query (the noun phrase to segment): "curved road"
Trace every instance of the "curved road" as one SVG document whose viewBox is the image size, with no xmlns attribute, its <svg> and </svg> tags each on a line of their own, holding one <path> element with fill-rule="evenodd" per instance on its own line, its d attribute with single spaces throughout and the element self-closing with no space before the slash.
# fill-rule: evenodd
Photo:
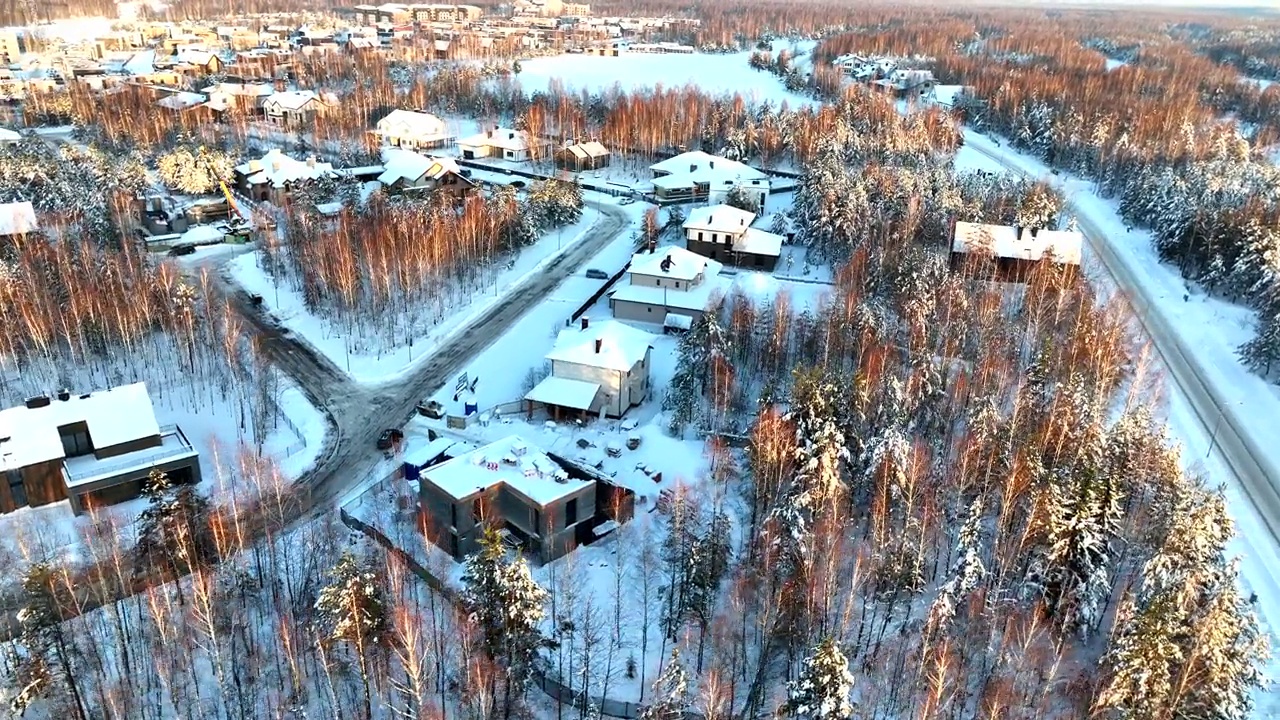
<svg viewBox="0 0 1280 720">
<path fill-rule="evenodd" d="M 1116 283 L 1196 417 L 1240 487 L 1270 535 L 1272 544 L 1280 545 L 1280 480 L 1280 468 L 1231 410 L 1231 403 L 1223 397 L 1220 389 L 1206 377 L 1198 355 L 1186 346 L 1184 338 L 1174 330 L 1169 320 L 1160 310 L 1160 300 L 1154 297 L 1149 287 L 1138 280 L 1132 269 L 1116 252 L 1106 238 L 1106 233 L 1068 201 L 1067 206 L 1075 213 L 1079 225 L 1090 248 Z M 971 148 L 996 162 L 1011 172 L 1038 180 L 1000 155 L 971 144 Z"/>
</svg>

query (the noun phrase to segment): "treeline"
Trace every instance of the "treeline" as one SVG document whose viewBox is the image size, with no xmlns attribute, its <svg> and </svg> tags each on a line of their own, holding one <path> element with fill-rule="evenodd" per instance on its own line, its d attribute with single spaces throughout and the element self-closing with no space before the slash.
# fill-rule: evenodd
<svg viewBox="0 0 1280 720">
<path fill-rule="evenodd" d="M 852 51 L 895 54 L 921 53 L 932 57 L 941 82 L 970 86 L 958 109 L 974 127 L 1003 135 L 1019 148 L 1053 165 L 1095 180 L 1104 195 L 1120 198 L 1128 221 L 1154 229 L 1161 254 L 1207 288 L 1247 302 L 1260 311 L 1259 339 L 1241 348 L 1247 362 L 1265 373 L 1276 367 L 1280 356 L 1280 328 L 1276 328 L 1276 296 L 1280 296 L 1280 256 L 1273 248 L 1280 231 L 1280 197 L 1265 188 L 1274 187 L 1275 167 L 1257 153 L 1280 136 L 1280 86 L 1261 91 L 1252 83 L 1242 83 L 1233 69 L 1225 68 L 1152 31 L 1132 64 L 1105 71 L 1096 52 L 1080 46 L 1075 27 L 1046 19 L 1023 18 L 1015 26 L 993 15 L 982 25 L 961 16 L 946 24 L 911 23 L 878 33 L 842 36 L 824 43 L 817 54 L 827 58 Z M 1253 119 L 1252 144 L 1223 112 Z M 1132 25 L 1125 30 L 1128 38 L 1142 29 Z M 1089 26 L 1087 37 L 1095 37 L 1101 29 Z"/>
</svg>

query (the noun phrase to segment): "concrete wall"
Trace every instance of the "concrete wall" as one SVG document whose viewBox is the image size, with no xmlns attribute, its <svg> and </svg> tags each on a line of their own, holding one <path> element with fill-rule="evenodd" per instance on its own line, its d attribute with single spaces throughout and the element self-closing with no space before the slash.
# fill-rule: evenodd
<svg viewBox="0 0 1280 720">
<path fill-rule="evenodd" d="M 655 305 L 626 301 L 620 301 L 614 300 L 612 304 L 614 317 L 618 319 L 658 324 L 663 324 L 668 313 L 687 316 L 691 318 L 696 322 L 704 314 L 702 310 L 692 310 L 684 308 L 671 308 L 661 305 Z"/>
<path fill-rule="evenodd" d="M 623 372 L 584 365 L 576 363 L 554 360 L 552 364 L 552 376 L 600 384 L 605 401 L 605 413 L 611 417 L 620 417 L 631 404 Z"/>
<path fill-rule="evenodd" d="M 163 443 L 160 435 L 142 437 L 133 441 L 106 447 L 94 447 L 94 454 L 97 459 L 104 459 L 119 456 L 128 453 L 155 447 L 159 447 Z"/>
<path fill-rule="evenodd" d="M 702 277 L 701 273 L 692 281 L 667 277 L 648 275 L 632 273 L 630 276 L 632 285 L 643 287 L 652 287 L 665 288 L 677 290 L 687 290 L 700 284 Z"/>
</svg>

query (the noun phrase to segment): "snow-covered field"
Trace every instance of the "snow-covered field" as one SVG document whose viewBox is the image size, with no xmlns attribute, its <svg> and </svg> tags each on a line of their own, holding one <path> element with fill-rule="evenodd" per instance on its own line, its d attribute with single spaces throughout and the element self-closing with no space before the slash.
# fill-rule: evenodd
<svg viewBox="0 0 1280 720">
<path fill-rule="evenodd" d="M 616 86 L 628 91 L 660 85 L 665 88 L 676 88 L 692 84 L 711 94 L 742 94 L 746 100 L 761 102 L 767 100 L 776 106 L 784 100 L 792 107 L 814 103 L 812 99 L 786 90 L 777 76 L 748 67 L 749 51 L 735 53 L 657 54 L 623 52 L 619 57 L 601 57 L 572 54 L 535 58 L 521 62 L 522 69 L 517 78 L 527 92 L 547 89 L 553 80 L 558 80 L 567 91 L 584 90 L 594 93 L 607 91 Z"/>
<path fill-rule="evenodd" d="M 412 339 L 412 343 L 383 349 L 353 347 L 350 338 L 342 334 L 341 329 L 310 313 L 306 308 L 301 293 L 286 286 L 278 287 L 271 277 L 259 266 L 257 254 L 246 254 L 232 260 L 227 267 L 231 276 L 246 292 L 259 294 L 264 298 L 263 307 L 285 327 L 299 335 L 358 382 L 373 383 L 394 379 L 410 371 L 437 346 L 494 305 L 505 290 L 538 272 L 562 252 L 566 251 L 589 231 L 597 218 L 597 212 L 587 207 L 580 222 L 545 235 L 538 242 L 522 251 L 511 267 L 498 269 L 482 293 L 473 294 L 464 305 L 454 308 L 452 314 Z"/>
</svg>

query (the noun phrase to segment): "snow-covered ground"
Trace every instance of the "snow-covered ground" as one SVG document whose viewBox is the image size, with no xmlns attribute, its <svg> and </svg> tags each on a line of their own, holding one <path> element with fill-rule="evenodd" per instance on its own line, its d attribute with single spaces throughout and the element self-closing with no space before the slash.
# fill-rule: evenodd
<svg viewBox="0 0 1280 720">
<path fill-rule="evenodd" d="M 315 316 L 306 309 L 301 293 L 286 286 L 277 287 L 273 280 L 259 265 L 257 253 L 243 255 L 231 261 L 227 267 L 232 277 L 246 292 L 259 294 L 264 298 L 263 307 L 285 327 L 299 335 L 358 382 L 376 383 L 402 376 L 427 357 L 433 348 L 466 326 L 468 322 L 484 313 L 500 300 L 503 291 L 538 272 L 587 233 L 599 216 L 596 211 L 586 207 L 581 222 L 544 235 L 537 243 L 523 250 L 510 268 L 499 268 L 483 292 L 472 295 L 465 305 L 458 307 L 443 321 L 425 330 L 410 344 L 381 350 L 353 348 L 351 339 L 341 334 L 342 329 Z"/>
<path fill-rule="evenodd" d="M 616 86 L 628 91 L 660 85 L 665 88 L 676 88 L 692 84 L 711 94 L 742 94 L 746 100 L 760 102 L 767 100 L 776 106 L 785 100 L 791 107 L 813 104 L 813 99 L 788 91 L 777 77 L 766 72 L 752 69 L 748 64 L 751 51 L 734 53 L 657 54 L 625 52 L 617 57 L 602 57 L 573 54 L 534 58 L 520 62 L 523 70 L 516 76 L 525 91 L 546 90 L 553 80 L 558 80 L 568 92 L 584 90 L 594 93 L 606 91 Z"/>
<path fill-rule="evenodd" d="M 200 455 L 202 481 L 198 488 L 216 503 L 228 501 L 232 496 L 249 497 L 257 493 L 259 479 L 243 465 L 259 458 L 273 462 L 280 475 L 266 480 L 270 482 L 294 480 L 314 464 L 324 446 L 329 424 L 323 413 L 314 408 L 290 380 L 282 376 L 275 400 L 287 421 L 280 419 L 262 440 L 261 449 L 240 427 L 240 408 L 234 396 L 222 396 L 211 387 L 194 398 L 187 392 L 150 395 L 159 425 L 177 424 Z M 74 516 L 67 501 L 22 509 L 0 516 L 0 561 L 22 562 L 17 558 L 29 557 L 33 559 L 55 556 L 71 562 L 81 558 L 87 540 L 107 528 L 119 539 L 131 538 L 131 525 L 148 502 L 140 498 L 99 510 L 95 515 Z M 8 581 L 0 577 L 0 586 Z"/>
<path fill-rule="evenodd" d="M 1254 375 L 1241 364 L 1235 349 L 1253 334 L 1254 313 L 1249 309 L 1212 297 L 1182 278 L 1176 268 L 1160 261 L 1150 232 L 1128 226 L 1119 215 L 1117 202 L 1097 197 L 1092 183 L 1064 175 L 1055 175 L 1042 163 L 978 133 L 965 130 L 966 148 L 994 155 L 1031 176 L 1042 178 L 1061 189 L 1074 211 L 1103 233 L 1118 257 L 1159 304 L 1156 310 L 1164 315 L 1188 348 L 1194 348 L 1200 374 L 1225 401 L 1220 411 L 1238 419 L 1236 426 L 1252 436 L 1257 447 L 1269 448 L 1273 464 L 1280 458 L 1280 448 L 1275 444 L 1276 428 L 1280 426 L 1280 388 Z M 1247 594 L 1257 592 L 1259 621 L 1276 649 L 1280 646 L 1280 560 L 1274 540 L 1238 485 L 1226 483 L 1227 496 L 1237 532 L 1233 547 L 1241 556 L 1241 577 Z M 1206 429 L 1176 385 L 1169 389 L 1168 421 L 1184 449 L 1184 461 L 1190 469 L 1202 471 L 1212 483 L 1234 477 L 1211 442 L 1212 430 Z M 1280 694 L 1266 691 L 1258 696 L 1255 717 L 1280 717 Z M 1273 653 L 1273 660 L 1267 671 L 1270 678 L 1280 678 L 1280 653 Z M 1086 247 L 1086 262 L 1093 253 Z"/>
<path fill-rule="evenodd" d="M 1124 61 L 1119 60 L 1110 58 L 1105 58 L 1105 70 L 1110 71 L 1126 65 Z"/>
</svg>

